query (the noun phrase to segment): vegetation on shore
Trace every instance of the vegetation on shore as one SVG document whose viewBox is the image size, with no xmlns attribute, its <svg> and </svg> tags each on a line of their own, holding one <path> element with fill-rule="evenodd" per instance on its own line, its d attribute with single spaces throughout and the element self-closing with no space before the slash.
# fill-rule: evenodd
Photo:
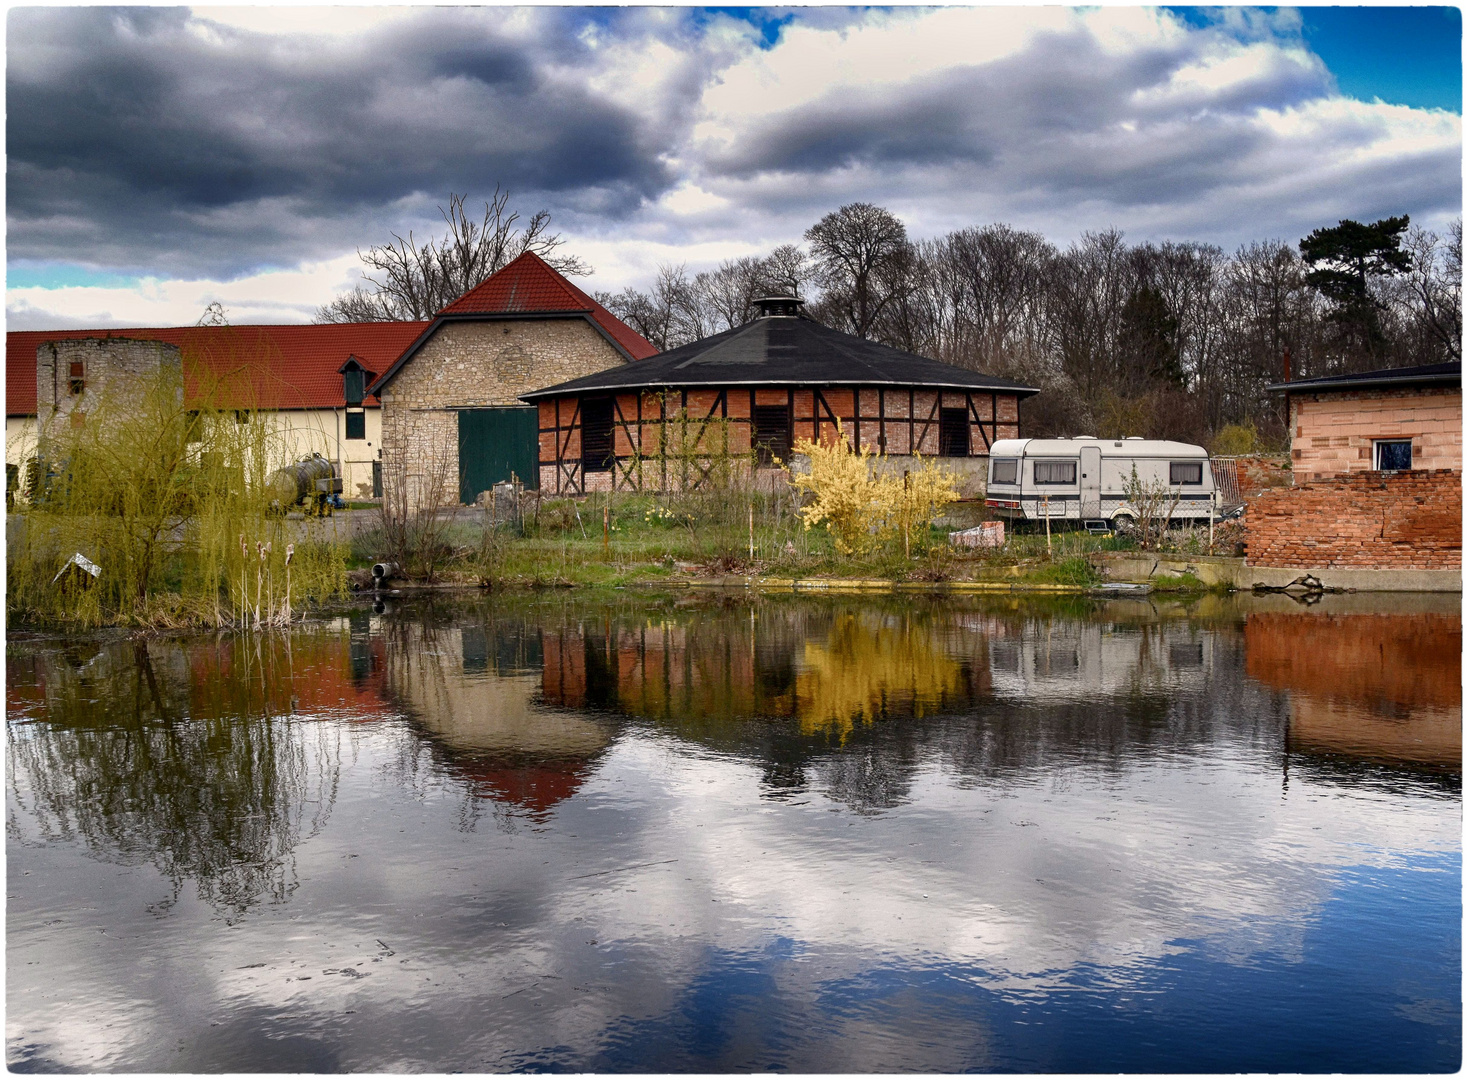
<svg viewBox="0 0 1468 1080">
<path fill-rule="evenodd" d="M 288 519 L 277 510 L 268 475 L 284 460 L 275 425 L 258 411 L 205 404 L 229 399 L 224 387 L 202 384 L 208 373 L 187 367 L 193 391 L 185 400 L 183 372 L 166 367 L 113 393 L 90 391 L 74 417 L 56 419 L 44 430 L 27 467 L 26 491 L 7 518 L 7 624 L 79 629 L 108 625 L 154 627 L 257 627 L 287 624 L 305 603 L 345 593 L 347 548 L 318 523 Z"/>
</svg>

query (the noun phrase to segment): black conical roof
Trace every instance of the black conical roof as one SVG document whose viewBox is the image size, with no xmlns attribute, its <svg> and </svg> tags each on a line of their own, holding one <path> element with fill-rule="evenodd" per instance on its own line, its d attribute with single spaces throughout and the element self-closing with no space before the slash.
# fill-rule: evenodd
<svg viewBox="0 0 1468 1080">
<path fill-rule="evenodd" d="M 707 386 L 781 386 L 804 385 L 892 386 L 1005 392 L 1024 397 L 1040 392 L 1036 387 L 954 366 L 828 328 L 807 317 L 761 317 L 737 328 L 637 361 L 520 396 L 526 401 L 572 393 Z"/>
</svg>

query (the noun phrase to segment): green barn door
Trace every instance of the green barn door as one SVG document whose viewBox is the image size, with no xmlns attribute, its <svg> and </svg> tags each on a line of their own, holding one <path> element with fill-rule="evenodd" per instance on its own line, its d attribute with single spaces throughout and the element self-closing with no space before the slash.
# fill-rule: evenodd
<svg viewBox="0 0 1468 1080">
<path fill-rule="evenodd" d="M 538 488 L 538 410 L 534 407 L 502 407 L 464 410 L 458 412 L 460 490 L 461 502 L 472 505 L 479 493 L 490 489 L 497 482 L 510 480 L 512 474 L 528 488 Z"/>
</svg>

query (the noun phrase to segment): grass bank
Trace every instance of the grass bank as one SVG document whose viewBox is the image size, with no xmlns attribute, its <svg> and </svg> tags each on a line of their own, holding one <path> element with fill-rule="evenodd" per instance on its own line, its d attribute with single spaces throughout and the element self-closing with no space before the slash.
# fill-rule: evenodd
<svg viewBox="0 0 1468 1080">
<path fill-rule="evenodd" d="M 779 579 L 860 578 L 902 582 L 996 581 L 1089 587 L 1102 580 L 1086 557 L 1097 552 L 1131 550 L 1129 540 L 1074 531 L 1009 533 L 1005 546 L 995 549 L 955 549 L 948 540 L 951 531 L 972 526 L 983 518 L 982 506 L 956 503 L 934 526 L 908 539 L 906 555 L 900 542 L 888 542 L 854 554 L 841 554 L 824 527 L 805 528 L 790 494 L 727 492 L 725 498 L 603 494 L 580 500 L 546 500 L 514 522 L 491 524 L 488 512 L 459 511 L 432 532 L 436 551 L 405 559 L 408 582 L 506 589 L 587 586 L 615 587 L 734 575 Z M 368 523 L 352 537 L 350 565 L 356 581 L 365 584 L 369 565 L 388 557 L 392 540 L 379 523 Z"/>
</svg>

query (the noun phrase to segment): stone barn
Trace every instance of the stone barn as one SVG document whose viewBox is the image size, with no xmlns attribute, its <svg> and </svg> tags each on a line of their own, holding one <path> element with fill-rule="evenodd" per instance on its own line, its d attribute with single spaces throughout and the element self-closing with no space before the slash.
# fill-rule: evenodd
<svg viewBox="0 0 1468 1080">
<path fill-rule="evenodd" d="M 402 507 L 472 503 L 479 493 L 512 476 L 534 489 L 541 475 L 536 457 L 537 411 L 520 400 L 521 395 L 552 382 L 585 376 L 645 359 L 656 352 L 649 343 L 534 254 L 525 253 L 441 311 L 418 337 L 367 390 L 381 400 L 384 495 Z"/>
<path fill-rule="evenodd" d="M 892 456 L 891 468 L 915 452 L 937 458 L 960 475 L 960 488 L 970 495 L 982 495 L 990 444 L 1020 435 L 1019 402 L 1039 390 L 1011 380 L 953 366 L 825 327 L 802 314 L 798 298 L 778 297 L 759 300 L 760 315 L 741 327 L 639 361 L 522 394 L 539 408 L 539 484 L 543 493 L 579 495 L 590 491 L 660 489 L 701 484 L 719 459 L 734 459 L 761 467 L 788 460 L 798 440 L 833 441 L 839 428 L 851 444 Z"/>
</svg>

